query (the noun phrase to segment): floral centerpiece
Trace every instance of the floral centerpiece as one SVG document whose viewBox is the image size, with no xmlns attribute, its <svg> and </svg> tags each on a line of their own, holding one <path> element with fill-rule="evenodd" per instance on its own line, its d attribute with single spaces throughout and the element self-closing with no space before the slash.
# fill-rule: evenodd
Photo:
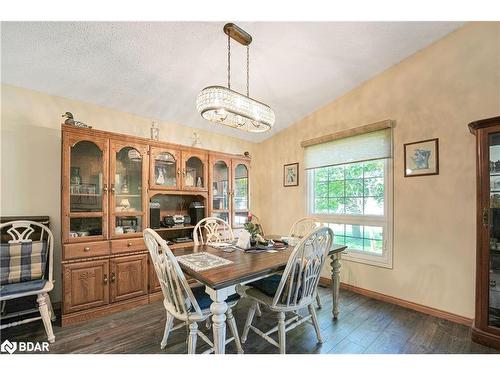
<svg viewBox="0 0 500 375">
<path fill-rule="evenodd" d="M 244 228 L 250 235 L 251 246 L 255 246 L 257 243 L 265 245 L 267 245 L 267 241 L 262 237 L 261 226 L 252 222 L 253 218 L 253 216 L 251 212 L 248 213 L 247 221 L 244 225 Z"/>
</svg>

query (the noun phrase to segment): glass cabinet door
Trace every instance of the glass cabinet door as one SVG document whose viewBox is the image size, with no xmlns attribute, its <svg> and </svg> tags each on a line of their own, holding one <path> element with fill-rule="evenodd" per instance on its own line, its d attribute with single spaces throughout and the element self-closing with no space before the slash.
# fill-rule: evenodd
<svg viewBox="0 0 500 375">
<path fill-rule="evenodd" d="M 211 208 L 212 216 L 220 218 L 229 223 L 230 217 L 230 197 L 229 199 L 230 187 L 230 160 L 217 160 L 211 163 Z"/>
<path fill-rule="evenodd" d="M 488 314 L 488 325 L 494 327 L 500 328 L 500 133 L 493 133 L 489 135 L 489 173 L 490 177 L 489 192 L 490 201 L 489 230 L 489 291 Z"/>
<path fill-rule="evenodd" d="M 234 228 L 242 227 L 247 221 L 249 210 L 249 169 L 247 164 L 243 162 L 238 161 L 233 164 L 233 189 L 232 193 L 233 197 L 233 221 L 232 223 Z"/>
<path fill-rule="evenodd" d="M 185 151 L 182 153 L 183 165 L 183 172 L 182 170 L 183 179 L 182 188 L 188 190 L 207 191 L 207 154 Z"/>
<path fill-rule="evenodd" d="M 151 189 L 170 190 L 180 190 L 180 170 L 181 166 L 180 159 L 180 152 L 176 150 L 169 150 L 153 147 L 151 147 L 151 154 L 150 185 Z"/>
<path fill-rule="evenodd" d="M 63 226 L 63 237 L 66 242 L 74 242 L 105 238 L 107 226 L 107 194 L 108 141 L 103 139 L 66 134 L 63 140 L 64 163 L 63 186 L 63 194 L 68 198 L 63 200 L 63 210 L 65 214 Z"/>
<path fill-rule="evenodd" d="M 111 194 L 110 198 L 111 226 L 111 237 L 136 236 L 141 234 L 145 224 L 145 213 L 147 212 L 146 197 L 147 155 L 147 146 L 139 144 L 124 144 L 111 141 Z"/>
</svg>

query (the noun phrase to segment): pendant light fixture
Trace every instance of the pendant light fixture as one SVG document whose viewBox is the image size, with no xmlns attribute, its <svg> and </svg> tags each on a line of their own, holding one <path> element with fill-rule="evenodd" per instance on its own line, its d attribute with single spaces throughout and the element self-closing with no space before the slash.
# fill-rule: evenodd
<svg viewBox="0 0 500 375">
<path fill-rule="evenodd" d="M 197 108 L 203 118 L 207 120 L 220 123 L 227 126 L 244 130 L 250 132 L 264 132 L 269 130 L 273 127 L 275 120 L 275 116 L 273 110 L 267 105 L 249 97 L 249 46 L 252 41 L 251 35 L 232 23 L 229 23 L 224 26 L 224 32 L 228 37 L 228 87 L 218 86 L 210 86 L 203 89 L 198 96 L 197 101 Z M 246 95 L 244 95 L 232 90 L 230 81 L 231 75 L 231 38 L 247 48 L 247 77 Z"/>
</svg>

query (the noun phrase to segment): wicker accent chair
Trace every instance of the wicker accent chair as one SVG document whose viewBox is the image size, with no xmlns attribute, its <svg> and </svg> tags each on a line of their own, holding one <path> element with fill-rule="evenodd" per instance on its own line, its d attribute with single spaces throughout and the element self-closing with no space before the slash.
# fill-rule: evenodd
<svg viewBox="0 0 500 375">
<path fill-rule="evenodd" d="M 321 272 L 333 240 L 333 231 L 326 227 L 320 227 L 307 235 L 295 246 L 282 275 L 275 275 L 249 284 L 250 288 L 238 288 L 238 292 L 251 299 L 252 304 L 249 310 L 241 340 L 244 344 L 247 338 L 250 329 L 273 345 L 279 348 L 281 355 L 286 353 L 286 332 L 311 319 L 315 329 L 318 341 L 322 342 L 314 304 L 317 286 L 319 282 Z M 264 333 L 251 324 L 253 320 L 258 304 L 276 313 L 279 325 Z M 297 312 L 304 307 L 308 309 L 310 315 L 302 316 Z M 278 331 L 278 341 L 274 340 L 270 335 Z M 285 313 L 294 315 L 290 319 L 285 320 Z"/>
<path fill-rule="evenodd" d="M 205 321 L 213 315 L 210 309 L 211 299 L 202 286 L 191 289 L 174 255 L 165 241 L 153 230 L 148 228 L 144 230 L 143 237 L 150 254 L 164 297 L 164 306 L 166 310 L 166 323 L 161 346 L 162 350 L 167 346 L 167 342 L 170 332 L 186 325 L 189 329 L 187 341 L 188 347 L 188 354 L 195 354 L 196 350 L 197 336 L 201 337 L 211 348 L 203 353 L 210 353 L 214 351 L 214 346 L 212 341 L 198 329 L 198 323 Z M 225 345 L 234 340 L 238 353 L 243 353 L 243 351 L 238 333 L 235 319 L 232 313 L 232 309 L 238 302 L 239 296 L 235 294 L 227 298 L 228 309 L 226 313 L 227 323 L 233 336 L 225 341 Z M 180 324 L 173 326 L 174 319 L 181 320 Z"/>
</svg>

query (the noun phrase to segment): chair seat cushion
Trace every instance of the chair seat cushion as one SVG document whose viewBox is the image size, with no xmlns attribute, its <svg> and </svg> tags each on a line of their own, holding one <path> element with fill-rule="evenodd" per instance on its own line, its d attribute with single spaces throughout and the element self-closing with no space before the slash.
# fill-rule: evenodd
<svg viewBox="0 0 500 375">
<path fill-rule="evenodd" d="M 282 274 L 275 274 L 270 276 L 263 279 L 258 280 L 248 284 L 248 285 L 259 292 L 264 296 L 274 298 L 277 290 L 282 278 Z M 287 281 L 282 292 L 278 303 L 288 304 L 289 285 L 291 277 L 289 276 Z M 296 292 L 296 288 L 298 281 L 298 277 L 299 273 L 296 270 L 294 280 L 294 284 L 293 288 L 291 292 L 291 299 L 293 300 Z M 302 293 L 302 287 L 300 284 L 297 293 L 299 299 Z M 257 294 L 253 293 L 257 296 Z"/>
<path fill-rule="evenodd" d="M 205 291 L 205 287 L 204 286 L 200 286 L 191 289 L 193 294 L 196 299 L 201 310 L 204 310 L 210 308 L 210 306 L 213 302 L 211 298 Z M 234 294 L 229 296 L 226 300 L 226 303 L 233 302 L 237 301 L 240 297 L 238 294 Z"/>
<path fill-rule="evenodd" d="M 2 297 L 10 295 L 29 292 L 42 290 L 47 282 L 47 280 L 41 279 L 39 280 L 35 280 L 31 281 L 12 284 L 8 284 L 0 286 L 0 294 Z"/>
<path fill-rule="evenodd" d="M 8 243 L 0 243 L 0 285 L 28 282 L 34 280 L 39 280 L 43 278 L 45 272 L 47 260 L 48 246 L 47 241 L 25 241 L 21 242 L 11 241 Z"/>
<path fill-rule="evenodd" d="M 263 279 L 258 280 L 248 284 L 250 286 L 257 289 L 266 295 L 273 298 L 275 294 L 281 280 L 282 274 L 275 274 Z"/>
</svg>

